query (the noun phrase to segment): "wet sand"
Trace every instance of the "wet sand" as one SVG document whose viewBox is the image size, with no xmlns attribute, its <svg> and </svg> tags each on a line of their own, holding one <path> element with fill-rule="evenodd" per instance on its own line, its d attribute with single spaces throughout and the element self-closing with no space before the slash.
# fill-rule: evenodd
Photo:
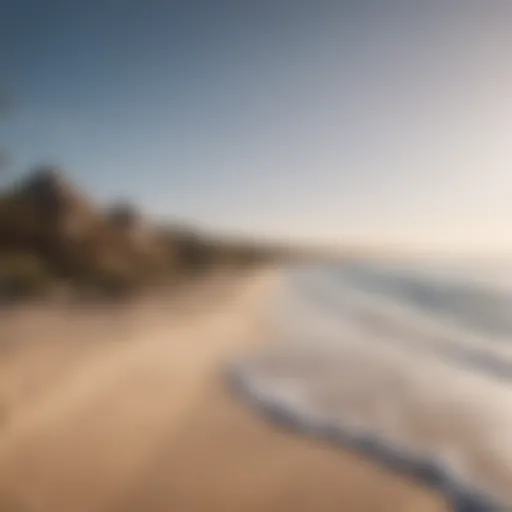
<svg viewBox="0 0 512 512">
<path fill-rule="evenodd" d="M 28 362 L 30 347 L 12 363 L 11 376 L 37 366 L 46 368 L 46 376 L 31 384 L 41 392 L 24 395 L 11 392 L 10 413 L 0 430 L 0 511 L 5 512 L 156 512 L 171 511 L 195 512 L 310 511 L 346 511 L 434 512 L 448 509 L 441 498 L 401 476 L 396 475 L 355 454 L 333 448 L 271 424 L 232 393 L 226 385 L 221 369 L 234 355 L 266 340 L 265 325 L 260 321 L 261 311 L 280 276 L 274 271 L 214 280 L 198 287 L 181 300 L 165 302 L 161 298 L 135 306 L 128 312 L 99 317 L 53 318 L 51 351 L 38 350 L 40 364 Z M 68 355 L 60 361 L 58 345 L 72 337 L 78 338 L 76 350 L 63 349 Z M 83 348 L 85 338 L 95 335 L 94 345 Z M 32 327 L 32 337 L 41 332 L 41 327 Z M 16 389 L 25 389 L 19 377 Z M 9 383 L 6 378 L 0 384 L 5 389 Z"/>
</svg>

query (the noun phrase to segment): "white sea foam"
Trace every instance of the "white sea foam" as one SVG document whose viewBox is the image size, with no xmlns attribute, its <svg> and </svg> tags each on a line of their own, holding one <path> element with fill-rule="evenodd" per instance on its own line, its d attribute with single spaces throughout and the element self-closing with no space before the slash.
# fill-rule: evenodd
<svg viewBox="0 0 512 512">
<path fill-rule="evenodd" d="M 235 364 L 231 373 L 240 390 L 275 418 L 311 433 L 354 446 L 400 470 L 407 471 L 446 492 L 458 510 L 494 510 L 500 502 L 512 509 L 512 351 L 506 337 L 487 336 L 424 313 L 407 304 L 378 294 L 370 294 L 338 276 L 330 283 L 325 270 L 292 272 L 279 300 L 280 307 L 273 308 L 273 332 L 280 342 Z"/>
</svg>

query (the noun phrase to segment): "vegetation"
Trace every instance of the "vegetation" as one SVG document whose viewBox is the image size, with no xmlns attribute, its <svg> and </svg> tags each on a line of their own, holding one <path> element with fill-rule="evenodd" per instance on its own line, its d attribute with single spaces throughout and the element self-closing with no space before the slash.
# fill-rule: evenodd
<svg viewBox="0 0 512 512">
<path fill-rule="evenodd" d="M 245 267 L 276 257 L 277 251 L 263 248 L 253 244 L 229 243 L 202 236 L 189 230 L 155 226 L 148 222 L 136 208 L 126 202 L 104 209 L 99 207 L 66 180 L 59 170 L 43 168 L 32 173 L 23 181 L 0 194 L 0 293 L 3 297 L 18 298 L 44 293 L 62 285 L 73 291 L 81 293 L 101 293 L 113 297 L 128 296 L 146 286 L 167 281 L 178 275 L 197 275 L 219 265 Z"/>
<path fill-rule="evenodd" d="M 34 254 L 19 252 L 8 252 L 0 254 L 0 293 L 3 298 L 23 298 L 30 296 L 38 295 L 48 290 L 52 282 L 51 277 L 43 261 Z"/>
</svg>

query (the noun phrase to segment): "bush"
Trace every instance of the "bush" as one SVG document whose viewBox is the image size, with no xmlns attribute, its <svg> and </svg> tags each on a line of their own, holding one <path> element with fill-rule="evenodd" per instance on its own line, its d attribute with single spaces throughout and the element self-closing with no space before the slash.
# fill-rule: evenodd
<svg viewBox="0 0 512 512">
<path fill-rule="evenodd" d="M 52 282 L 51 276 L 48 271 L 43 261 L 33 254 L 25 253 L 6 253 L 0 255 L 0 295 L 7 298 L 20 298 L 38 295 L 47 290 Z"/>
<path fill-rule="evenodd" d="M 105 298 L 120 299 L 131 297 L 134 293 L 140 289 L 140 283 L 134 276 L 124 272 L 107 269 L 102 269 L 88 275 L 82 276 L 74 282 L 78 289 L 82 291 L 91 293 Z"/>
</svg>

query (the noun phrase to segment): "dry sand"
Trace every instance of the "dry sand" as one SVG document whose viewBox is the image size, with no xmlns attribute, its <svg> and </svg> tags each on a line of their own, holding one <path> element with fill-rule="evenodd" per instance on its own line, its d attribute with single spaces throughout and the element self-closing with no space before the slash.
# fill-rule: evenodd
<svg viewBox="0 0 512 512">
<path fill-rule="evenodd" d="M 0 512 L 196 512 L 361 511 L 420 512 L 448 510 L 441 498 L 363 458 L 280 429 L 267 422 L 228 391 L 219 369 L 238 351 L 265 340 L 265 327 L 257 315 L 279 277 L 274 270 L 253 275 L 219 276 L 182 292 L 179 297 L 146 299 L 124 308 L 89 311 L 30 310 L 1 318 L 0 391 L 4 413 L 0 434 Z"/>
</svg>

